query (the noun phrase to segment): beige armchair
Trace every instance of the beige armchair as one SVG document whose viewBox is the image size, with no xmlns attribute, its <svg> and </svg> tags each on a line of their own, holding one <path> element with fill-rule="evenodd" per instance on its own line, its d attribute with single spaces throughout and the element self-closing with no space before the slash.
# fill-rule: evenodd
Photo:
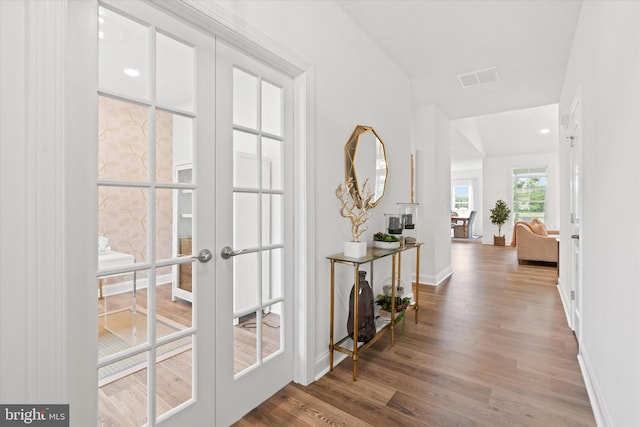
<svg viewBox="0 0 640 427">
<path fill-rule="evenodd" d="M 515 232 L 517 252 L 517 257 L 519 264 L 523 261 L 541 261 L 558 263 L 559 251 L 559 242 L 556 238 L 559 233 L 556 229 L 547 231 L 548 235 L 537 234 L 532 231 L 531 227 L 526 224 L 521 223 L 517 223 Z"/>
</svg>

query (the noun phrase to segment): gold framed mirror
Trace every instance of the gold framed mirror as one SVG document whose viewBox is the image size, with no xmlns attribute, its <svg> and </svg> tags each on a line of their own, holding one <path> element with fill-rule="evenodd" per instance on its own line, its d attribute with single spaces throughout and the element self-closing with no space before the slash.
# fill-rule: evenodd
<svg viewBox="0 0 640 427">
<path fill-rule="evenodd" d="M 353 183 L 351 194 L 357 206 L 361 209 L 363 201 L 362 196 L 365 183 L 370 186 L 373 197 L 366 208 L 374 208 L 384 196 L 388 174 L 388 166 L 384 142 L 371 126 L 357 125 L 345 146 L 345 181 Z"/>
</svg>

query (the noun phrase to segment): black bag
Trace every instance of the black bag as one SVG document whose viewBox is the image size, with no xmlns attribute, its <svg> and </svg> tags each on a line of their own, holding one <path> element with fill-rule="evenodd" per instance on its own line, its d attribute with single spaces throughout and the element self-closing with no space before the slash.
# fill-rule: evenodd
<svg viewBox="0 0 640 427">
<path fill-rule="evenodd" d="M 358 342 L 368 342 L 375 336 L 376 330 L 374 316 L 374 299 L 373 292 L 369 284 L 366 280 L 366 271 L 359 271 L 358 296 Z M 350 293 L 349 314 L 347 324 L 347 330 L 350 337 L 353 337 L 354 329 L 354 296 L 355 284 Z"/>
</svg>

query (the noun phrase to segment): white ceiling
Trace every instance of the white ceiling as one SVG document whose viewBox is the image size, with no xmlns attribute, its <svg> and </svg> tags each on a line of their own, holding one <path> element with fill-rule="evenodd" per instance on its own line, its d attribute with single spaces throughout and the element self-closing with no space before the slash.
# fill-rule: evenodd
<svg viewBox="0 0 640 427">
<path fill-rule="evenodd" d="M 454 128 L 451 153 L 452 161 L 452 170 L 460 170 L 475 169 L 480 167 L 479 160 L 486 155 L 490 157 L 510 155 L 517 155 L 558 152 L 558 103 L 545 106 L 536 107 L 455 120 L 451 122 Z M 545 134 L 540 132 L 546 128 L 549 132 Z"/>
<path fill-rule="evenodd" d="M 531 108 L 557 104 L 582 2 L 578 0 L 337 0 L 338 4 L 404 72 L 412 82 L 415 105 L 436 104 L 451 120 L 478 117 L 477 129 L 469 131 L 470 123 L 457 122 L 476 137 L 469 146 L 464 137 L 453 136 L 452 161 L 468 162 L 470 156 L 494 155 L 525 154 L 535 147 L 544 147 L 548 151 L 557 151 L 557 133 L 551 133 L 541 142 L 538 125 L 557 130 L 557 107 Z M 498 67 L 499 81 L 462 89 L 457 75 L 489 67 Z M 550 111 L 554 109 L 556 115 L 548 125 Z M 513 110 L 521 110 L 510 114 L 489 115 Z M 555 147 L 547 144 L 555 137 Z"/>
</svg>

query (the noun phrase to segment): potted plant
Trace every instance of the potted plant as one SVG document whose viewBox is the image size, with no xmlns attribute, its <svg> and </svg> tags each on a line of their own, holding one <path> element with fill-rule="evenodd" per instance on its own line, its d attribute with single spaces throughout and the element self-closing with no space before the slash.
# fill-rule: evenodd
<svg viewBox="0 0 640 427">
<path fill-rule="evenodd" d="M 498 226 L 498 236 L 494 235 L 494 245 L 499 246 L 505 246 L 505 236 L 501 234 L 501 228 L 503 224 L 507 221 L 511 212 L 509 208 L 506 203 L 502 200 L 498 200 L 496 203 L 494 208 L 490 209 L 490 219 L 492 223 Z"/>
</svg>

